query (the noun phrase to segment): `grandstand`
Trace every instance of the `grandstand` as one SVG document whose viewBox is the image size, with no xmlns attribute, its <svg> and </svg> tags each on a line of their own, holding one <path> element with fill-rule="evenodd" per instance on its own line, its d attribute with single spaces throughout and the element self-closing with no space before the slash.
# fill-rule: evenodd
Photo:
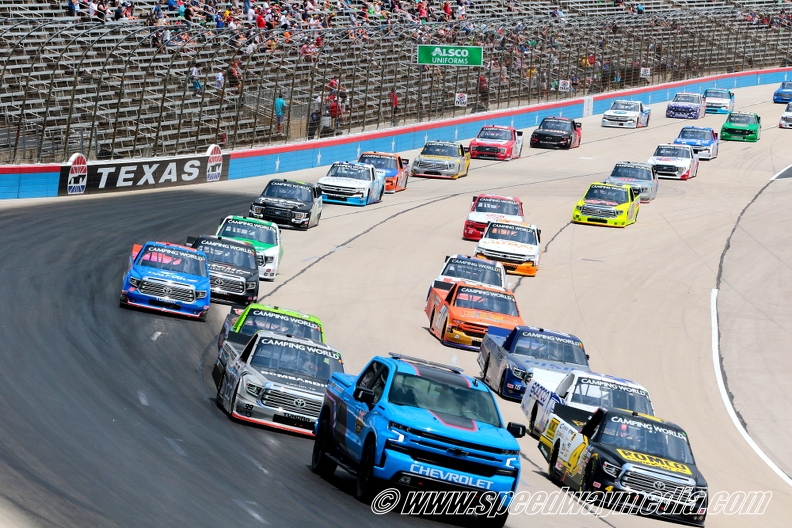
<svg viewBox="0 0 792 528">
<path fill-rule="evenodd" d="M 306 139 L 313 110 L 318 135 L 324 136 L 393 126 L 388 93 L 395 89 L 400 101 L 398 124 L 415 122 L 717 73 L 790 64 L 792 18 L 777 4 L 768 1 L 676 0 L 597 2 L 590 0 L 466 1 L 464 19 L 459 19 L 460 3 L 454 2 L 449 16 L 442 1 L 431 5 L 402 2 L 400 9 L 359 1 L 318 3 L 303 15 L 282 3 L 288 27 L 279 26 L 277 11 L 268 27 L 257 27 L 260 21 L 244 19 L 243 2 L 229 9 L 237 28 L 217 27 L 212 7 L 195 0 L 197 14 L 189 22 L 161 4 L 165 17 L 148 19 L 153 0 L 128 11 L 140 18 L 132 20 L 108 4 L 105 22 L 89 15 L 97 7 L 82 3 L 79 14 L 70 14 L 68 5 L 52 1 L 0 0 L 0 105 L 0 162 L 61 162 L 77 151 L 93 159 L 151 156 L 201 152 L 214 142 L 229 150 Z M 430 67 L 414 64 L 416 43 L 483 45 L 486 66 L 479 68 Z M 281 92 L 288 104 L 286 133 L 278 136 L 272 102 Z M 203 90 L 195 91 L 188 71 L 196 65 Z M 468 93 L 468 108 L 454 107 L 455 93 Z M 235 86 L 229 66 L 237 60 L 242 89 Z M 556 89 L 561 79 L 571 80 L 571 92 Z M 487 78 L 488 91 L 478 90 L 481 73 Z M 217 72 L 225 74 L 225 85 L 215 88 Z M 651 68 L 650 78 L 640 78 L 640 68 Z"/>
</svg>

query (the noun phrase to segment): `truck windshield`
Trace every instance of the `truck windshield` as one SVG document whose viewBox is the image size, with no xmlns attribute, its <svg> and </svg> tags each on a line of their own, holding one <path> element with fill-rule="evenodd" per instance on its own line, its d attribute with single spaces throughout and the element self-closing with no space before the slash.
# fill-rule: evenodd
<svg viewBox="0 0 792 528">
<path fill-rule="evenodd" d="M 422 155 L 435 156 L 455 157 L 459 157 L 458 147 L 454 145 L 436 144 L 429 143 L 425 145 L 421 153 Z"/>
<path fill-rule="evenodd" d="M 493 213 L 506 215 L 521 216 L 520 208 L 518 203 L 512 200 L 496 198 L 482 197 L 476 203 L 475 212 Z"/>
<path fill-rule="evenodd" d="M 203 256 L 180 250 L 171 248 L 163 248 L 148 246 L 141 254 L 136 263 L 136 265 L 172 271 L 205 277 L 207 276 L 206 260 Z"/>
<path fill-rule="evenodd" d="M 367 155 L 365 154 L 360 156 L 359 162 L 373 165 L 376 169 L 397 169 L 397 160 L 393 157 L 377 155 Z"/>
<path fill-rule="evenodd" d="M 683 128 L 680 133 L 679 138 L 682 139 L 707 140 L 712 139 L 712 132 L 708 130 L 689 128 Z"/>
<path fill-rule="evenodd" d="M 532 357 L 538 359 L 583 365 L 588 365 L 583 344 L 579 341 L 565 337 L 535 332 L 522 332 L 513 353 L 517 355 Z"/>
<path fill-rule="evenodd" d="M 288 315 L 266 310 L 250 310 L 240 326 L 238 331 L 246 335 L 252 335 L 261 330 L 264 330 L 285 335 L 288 334 L 297 337 L 302 337 L 323 343 L 321 326 L 313 321 L 306 320 Z"/>
<path fill-rule="evenodd" d="M 296 342 L 271 338 L 262 338 L 256 348 L 255 352 L 250 361 L 251 366 L 269 369 L 276 371 L 286 371 L 323 380 L 329 380 L 332 373 L 338 372 L 343 373 L 343 369 L 340 354 L 334 351 L 325 348 L 315 347 Z"/>
<path fill-rule="evenodd" d="M 705 91 L 705 98 L 730 99 L 729 92 L 725 90 L 715 90 L 711 89 Z"/>
<path fill-rule="evenodd" d="M 673 102 L 690 103 L 700 103 L 700 96 L 696 94 L 685 94 L 681 93 L 675 95 Z"/>
<path fill-rule="evenodd" d="M 616 205 L 628 202 L 627 190 L 619 187 L 596 186 L 592 185 L 587 192 L 583 200 L 590 201 L 595 200 L 613 204 Z"/>
<path fill-rule="evenodd" d="M 621 101 L 615 101 L 612 105 L 610 109 L 611 110 L 631 111 L 636 112 L 640 111 L 639 105 L 637 102 Z"/>
<path fill-rule="evenodd" d="M 653 157 L 663 157 L 676 158 L 687 159 L 691 157 L 690 152 L 687 148 L 681 148 L 670 146 L 658 146 L 655 151 Z"/>
<path fill-rule="evenodd" d="M 503 240 L 515 242 L 524 244 L 533 245 L 537 244 L 534 231 L 525 227 L 498 223 L 490 223 L 484 236 L 485 239 Z"/>
<path fill-rule="evenodd" d="M 472 259 L 466 259 L 450 258 L 440 275 L 470 281 L 474 281 L 499 287 L 503 287 L 502 278 L 499 268 L 494 265 L 481 261 L 475 261 Z"/>
<path fill-rule="evenodd" d="M 615 408 L 638 412 L 650 415 L 654 415 L 647 390 L 611 381 L 585 377 L 579 379 L 575 387 L 570 402 L 595 407 Z"/>
<path fill-rule="evenodd" d="M 403 406 L 417 407 L 435 413 L 458 417 L 485 423 L 498 427 L 502 427 L 494 401 L 491 395 L 486 391 L 451 385 L 425 377 L 402 373 L 397 373 L 392 382 L 388 398 L 391 404 Z"/>
<path fill-rule="evenodd" d="M 539 127 L 540 130 L 547 130 L 566 131 L 568 132 L 573 130 L 573 126 L 571 121 L 564 120 L 551 118 L 545 118 L 542 122 Z"/>
<path fill-rule="evenodd" d="M 312 195 L 311 188 L 307 186 L 288 182 L 280 182 L 270 181 L 262 194 L 262 197 L 275 198 L 298 201 L 305 203 L 312 201 Z"/>
<path fill-rule="evenodd" d="M 735 114 L 733 113 L 728 116 L 727 123 L 744 124 L 756 124 L 757 122 L 755 115 L 749 114 Z"/>
<path fill-rule="evenodd" d="M 333 177 L 346 178 L 365 181 L 371 181 L 371 171 L 369 167 L 350 165 L 333 165 L 330 169 L 327 175 L 329 177 Z"/>
<path fill-rule="evenodd" d="M 479 139 L 486 139 L 503 140 L 507 141 L 512 139 L 512 133 L 510 130 L 494 128 L 483 128 L 480 132 L 478 136 Z"/>
<path fill-rule="evenodd" d="M 503 314 L 511 316 L 520 316 L 517 307 L 516 302 L 513 296 L 508 294 L 475 288 L 467 287 L 460 287 L 453 305 L 462 308 L 466 308 Z"/>
<path fill-rule="evenodd" d="M 616 448 L 654 456 L 686 464 L 693 464 L 694 460 L 687 439 L 686 433 L 679 429 L 668 424 L 656 423 L 631 417 L 611 416 L 605 423 L 599 438 L 599 442 Z"/>
<path fill-rule="evenodd" d="M 257 241 L 266 244 L 273 245 L 277 244 L 276 228 L 251 222 L 228 219 L 222 225 L 217 236 L 234 237 Z"/>
<path fill-rule="evenodd" d="M 238 268 L 247 269 L 257 269 L 255 257 L 255 253 L 252 248 L 248 251 L 244 249 L 232 246 L 229 244 L 222 244 L 211 241 L 200 241 L 196 249 L 199 249 L 206 254 L 210 262 L 227 264 Z"/>
<path fill-rule="evenodd" d="M 625 165 L 616 165 L 610 176 L 612 178 L 622 178 L 652 181 L 652 170 L 648 166 L 644 167 Z"/>
</svg>

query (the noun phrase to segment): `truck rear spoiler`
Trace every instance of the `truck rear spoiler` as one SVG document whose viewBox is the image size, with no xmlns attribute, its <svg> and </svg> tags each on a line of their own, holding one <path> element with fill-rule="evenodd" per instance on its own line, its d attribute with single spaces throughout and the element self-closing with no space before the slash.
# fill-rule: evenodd
<svg viewBox="0 0 792 528">
<path fill-rule="evenodd" d="M 494 325 L 489 325 L 487 333 L 494 336 L 498 336 L 504 338 L 504 339 L 510 335 L 512 329 L 499 327 Z"/>
<path fill-rule="evenodd" d="M 234 345 L 240 347 L 244 347 L 255 337 L 255 333 L 253 336 L 238 332 L 229 331 L 226 341 Z"/>
<path fill-rule="evenodd" d="M 574 426 L 579 431 L 589 420 L 593 416 L 594 412 L 589 411 L 563 404 L 557 403 L 553 409 L 553 413 L 560 419 Z"/>
</svg>

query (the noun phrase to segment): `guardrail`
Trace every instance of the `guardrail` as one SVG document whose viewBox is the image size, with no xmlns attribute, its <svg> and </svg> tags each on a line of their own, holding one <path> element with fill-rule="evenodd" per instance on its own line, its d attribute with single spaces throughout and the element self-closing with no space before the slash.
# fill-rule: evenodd
<svg viewBox="0 0 792 528">
<path fill-rule="evenodd" d="M 649 104 L 670 100 L 677 91 L 703 92 L 707 88 L 736 88 L 779 83 L 792 77 L 792 68 L 779 68 L 718 75 L 596 95 L 435 121 L 377 131 L 247 150 L 221 151 L 219 146 L 213 145 L 204 153 L 184 156 L 106 161 L 87 161 L 83 155 L 76 154 L 65 164 L 0 166 L 0 198 L 34 198 L 125 191 L 179 185 L 186 185 L 269 175 L 330 164 L 334 161 L 356 159 L 360 152 L 374 150 L 386 152 L 397 152 L 420 148 L 428 139 L 455 140 L 473 137 L 484 124 L 510 125 L 520 129 L 535 126 L 545 117 L 555 115 L 576 118 L 603 113 L 615 99 L 637 100 Z"/>
</svg>

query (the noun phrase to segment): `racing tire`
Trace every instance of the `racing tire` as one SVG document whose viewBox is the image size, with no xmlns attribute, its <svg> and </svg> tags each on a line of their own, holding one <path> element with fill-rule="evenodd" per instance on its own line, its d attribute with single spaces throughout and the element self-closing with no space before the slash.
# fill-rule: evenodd
<svg viewBox="0 0 792 528">
<path fill-rule="evenodd" d="M 223 403 L 221 395 L 225 386 L 226 380 L 225 375 L 225 371 L 221 375 L 220 381 L 217 387 L 217 394 L 215 400 L 218 407 L 225 412 L 225 407 Z"/>
<path fill-rule="evenodd" d="M 555 468 L 556 463 L 558 459 L 560 443 L 555 443 L 549 460 L 548 467 L 548 476 L 552 483 L 559 485 L 562 485 L 561 479 L 557 476 Z"/>
<path fill-rule="evenodd" d="M 311 466 L 311 471 L 325 479 L 329 478 L 336 472 L 337 464 L 327 456 L 333 452 L 332 435 L 329 420 L 325 415 L 321 421 L 316 435 L 312 453 Z"/>
<path fill-rule="evenodd" d="M 207 321 L 208 311 L 204 312 L 196 319 L 200 322 L 205 322 Z"/>
<path fill-rule="evenodd" d="M 535 431 L 535 427 L 536 419 L 538 412 L 538 402 L 536 402 L 533 407 L 530 418 L 528 428 L 528 435 L 534 435 Z M 538 431 L 536 434 L 539 435 Z"/>
<path fill-rule="evenodd" d="M 645 127 L 648 127 L 650 120 L 651 116 L 650 115 L 647 119 L 647 121 Z"/>
<path fill-rule="evenodd" d="M 445 340 L 445 336 L 447 332 L 448 326 L 448 318 L 446 318 L 442 326 L 442 332 L 440 338 L 441 342 L 446 345 Z"/>
<path fill-rule="evenodd" d="M 502 528 L 504 527 L 509 514 L 508 508 L 503 511 L 499 511 L 491 516 L 478 516 L 477 519 L 476 526 L 482 528 Z"/>
<path fill-rule="evenodd" d="M 504 394 L 505 392 L 505 388 L 504 390 L 506 378 L 506 373 L 505 370 L 501 377 L 500 383 L 498 385 L 497 391 L 500 396 L 505 398 Z"/>
<path fill-rule="evenodd" d="M 484 366 L 482 370 L 481 380 L 486 384 L 486 379 L 488 372 L 490 360 L 490 356 L 487 356 Z"/>
<path fill-rule="evenodd" d="M 376 493 L 376 478 L 373 473 L 375 458 L 375 447 L 373 442 L 369 440 L 364 447 L 359 467 L 358 467 L 354 491 L 354 495 L 357 500 L 365 504 L 370 504 Z"/>
<path fill-rule="evenodd" d="M 381 191 L 377 200 L 377 203 L 381 203 L 384 195 L 384 186 L 383 189 Z"/>
</svg>

